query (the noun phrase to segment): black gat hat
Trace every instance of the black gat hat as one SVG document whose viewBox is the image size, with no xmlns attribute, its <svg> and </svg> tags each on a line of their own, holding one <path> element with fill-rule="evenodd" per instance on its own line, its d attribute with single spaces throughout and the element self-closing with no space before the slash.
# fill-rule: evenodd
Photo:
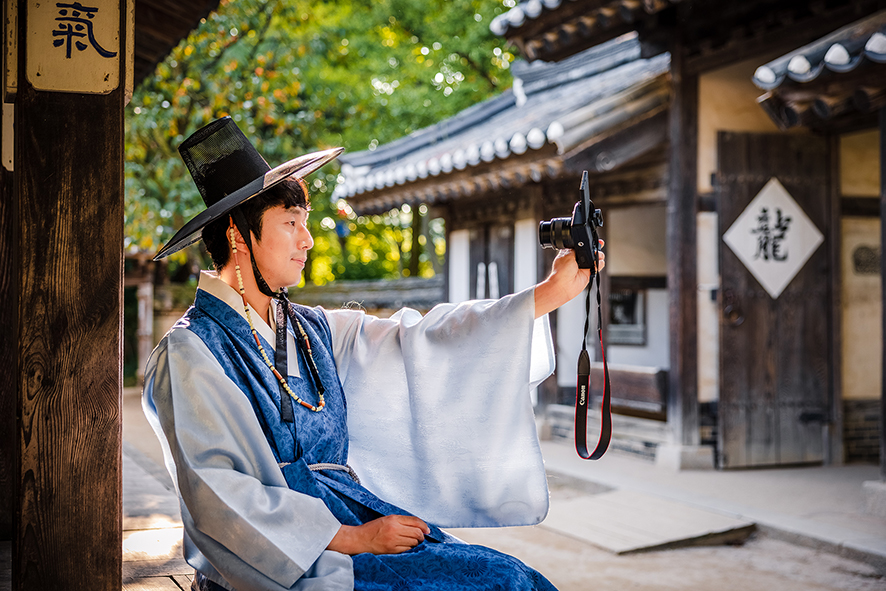
<svg viewBox="0 0 886 591">
<path fill-rule="evenodd" d="M 266 162 L 232 119 L 226 116 L 213 122 L 198 130 L 181 144 L 179 151 L 207 207 L 184 225 L 156 255 L 153 260 L 157 261 L 184 248 L 200 239 L 200 233 L 206 225 L 223 216 L 247 200 L 264 192 L 293 175 L 302 179 L 334 159 L 345 150 L 341 147 L 310 153 L 288 161 L 272 169 Z"/>
</svg>

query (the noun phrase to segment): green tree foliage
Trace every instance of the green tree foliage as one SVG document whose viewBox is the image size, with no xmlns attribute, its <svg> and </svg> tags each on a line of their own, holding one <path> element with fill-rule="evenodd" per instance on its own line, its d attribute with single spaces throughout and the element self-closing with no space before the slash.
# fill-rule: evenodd
<svg viewBox="0 0 886 591">
<path fill-rule="evenodd" d="M 501 40 L 489 32 L 490 19 L 514 3 L 510 0 L 451 0 L 442 3 L 419 0 L 288 1 L 222 0 L 220 6 L 140 84 L 127 110 L 126 153 L 126 245 L 129 250 L 155 252 L 187 220 L 205 207 L 175 149 L 190 133 L 220 116 L 231 115 L 272 166 L 305 152 L 337 145 L 352 151 L 371 149 L 448 117 L 510 86 L 509 63 L 514 59 Z M 379 216 L 359 217 L 344 203 L 332 203 L 331 196 L 337 180 L 337 166 L 332 164 L 308 179 L 312 197 L 311 229 L 316 239 L 309 271 L 315 284 L 339 278 L 393 278 L 405 272 L 412 249 L 412 217 L 409 207 Z M 431 223 L 432 243 L 418 266 L 421 275 L 433 274 L 431 258 L 442 248 L 439 223 Z M 174 257 L 173 265 L 206 258 L 195 246 Z"/>
</svg>

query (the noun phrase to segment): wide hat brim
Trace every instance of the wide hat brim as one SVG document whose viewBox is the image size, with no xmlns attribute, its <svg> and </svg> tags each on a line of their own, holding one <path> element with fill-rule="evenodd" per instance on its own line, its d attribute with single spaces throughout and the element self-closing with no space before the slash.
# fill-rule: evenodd
<svg viewBox="0 0 886 591">
<path fill-rule="evenodd" d="M 202 230 L 205 226 L 226 214 L 236 207 L 294 175 L 303 178 L 314 172 L 340 155 L 345 148 L 337 147 L 300 156 L 276 167 L 237 190 L 227 195 L 197 215 L 185 224 L 155 256 L 153 260 L 158 261 L 192 244 L 200 239 Z"/>
</svg>

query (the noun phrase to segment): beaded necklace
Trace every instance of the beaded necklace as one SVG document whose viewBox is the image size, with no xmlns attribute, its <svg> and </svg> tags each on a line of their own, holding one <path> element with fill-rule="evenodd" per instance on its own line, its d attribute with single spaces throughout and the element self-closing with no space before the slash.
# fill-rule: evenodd
<svg viewBox="0 0 886 591">
<path fill-rule="evenodd" d="M 238 282 L 239 292 L 242 298 L 248 323 L 258 348 L 265 362 L 281 385 L 293 400 L 302 406 L 314 412 L 321 412 L 325 406 L 324 389 L 320 381 L 319 372 L 313 357 L 310 341 L 306 332 L 297 317 L 292 317 L 303 340 L 311 371 L 317 383 L 319 400 L 316 407 L 303 400 L 292 391 L 285 379 L 270 360 L 261 343 L 252 321 L 248 303 L 246 297 L 240 267 L 238 262 L 236 242 L 235 243 L 233 221 L 230 227 L 230 238 L 235 264 L 235 269 Z M 284 296 L 277 305 L 284 305 L 288 303 Z"/>
</svg>

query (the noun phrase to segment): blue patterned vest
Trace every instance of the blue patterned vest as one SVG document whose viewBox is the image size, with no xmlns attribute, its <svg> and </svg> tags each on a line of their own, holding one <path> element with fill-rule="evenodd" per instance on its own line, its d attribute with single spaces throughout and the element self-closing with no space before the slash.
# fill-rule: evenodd
<svg viewBox="0 0 886 591">
<path fill-rule="evenodd" d="M 226 374 L 248 398 L 269 444 L 291 489 L 322 499 L 339 521 L 346 525 L 358 525 L 383 515 L 410 513 L 381 500 L 353 480 L 344 472 L 332 470 L 313 472 L 307 467 L 312 464 L 327 463 L 346 465 L 348 460 L 347 405 L 332 353 L 331 332 L 323 312 L 295 304 L 296 312 L 310 339 L 315 362 L 325 389 L 326 407 L 320 412 L 314 412 L 294 403 L 295 422 L 287 424 L 281 421 L 279 384 L 258 350 L 247 321 L 228 305 L 205 291 L 198 289 L 194 304 L 178 325 L 192 331 L 206 344 Z M 299 377 L 288 376 L 288 384 L 295 394 L 311 404 L 317 404 L 318 397 L 304 354 L 298 351 Z M 432 525 L 431 539 L 442 540 L 448 537 Z M 271 345 L 259 336 L 268 355 L 273 355 Z M 291 323 L 287 329 L 293 334 Z"/>
</svg>

